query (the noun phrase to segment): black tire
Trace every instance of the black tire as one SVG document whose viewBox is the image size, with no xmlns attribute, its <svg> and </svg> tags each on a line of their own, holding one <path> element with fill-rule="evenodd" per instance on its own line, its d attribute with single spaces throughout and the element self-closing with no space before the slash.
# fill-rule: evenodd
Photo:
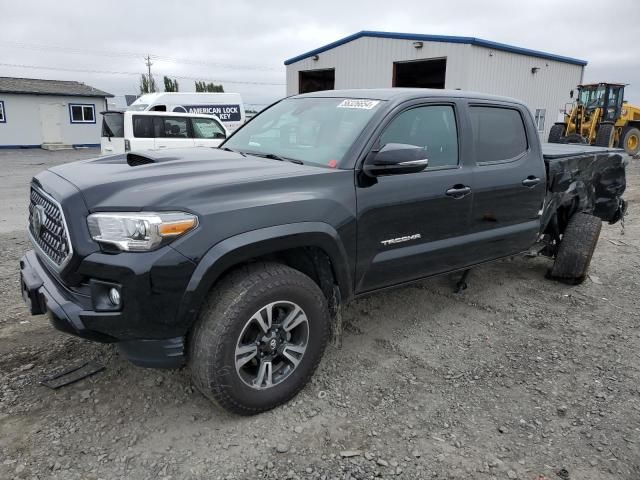
<svg viewBox="0 0 640 480">
<path fill-rule="evenodd" d="M 319 364 L 330 335 L 330 317 L 325 296 L 314 281 L 301 272 L 277 263 L 256 263 L 236 269 L 224 277 L 212 290 L 189 337 L 189 364 L 194 384 L 205 396 L 229 411 L 243 415 L 253 415 L 273 408 L 286 402 L 296 395 L 307 383 Z M 306 348 L 298 363 L 279 383 L 259 389 L 248 385 L 236 368 L 237 350 L 249 322 L 266 306 L 282 301 L 291 302 L 302 309 L 308 320 Z M 256 355 L 250 362 L 260 366 L 263 361 Z M 273 324 L 275 329 L 277 322 L 274 318 Z M 273 366 L 269 372 L 276 371 Z M 258 329 L 258 336 L 262 335 Z"/>
<path fill-rule="evenodd" d="M 559 142 L 559 143 L 566 144 L 587 144 L 587 142 L 585 138 L 580 135 L 576 133 L 563 137 L 562 136 Z"/>
<path fill-rule="evenodd" d="M 615 128 L 614 124 L 601 124 L 598 129 L 594 143 L 595 146 L 604 147 L 608 147 L 610 148 L 614 146 Z"/>
<path fill-rule="evenodd" d="M 619 146 L 620 148 L 624 148 L 625 152 L 631 156 L 637 156 L 640 152 L 640 129 L 630 126 L 628 126 L 623 129 Z"/>
<path fill-rule="evenodd" d="M 600 234 L 602 223 L 601 219 L 592 215 L 584 213 L 576 213 L 569 221 L 560 243 L 555 261 L 550 273 L 551 277 L 570 284 L 579 284 L 584 281 Z"/>
<path fill-rule="evenodd" d="M 548 139 L 548 143 L 559 143 L 564 135 L 566 126 L 563 124 L 555 124 L 551 127 Z"/>
</svg>

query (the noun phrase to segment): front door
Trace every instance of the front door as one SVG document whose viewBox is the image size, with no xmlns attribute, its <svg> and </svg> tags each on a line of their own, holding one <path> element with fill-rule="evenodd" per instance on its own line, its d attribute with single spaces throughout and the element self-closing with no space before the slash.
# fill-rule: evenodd
<svg viewBox="0 0 640 480">
<path fill-rule="evenodd" d="M 62 143 L 63 141 L 61 126 L 62 116 L 64 109 L 63 104 L 41 104 L 39 108 L 40 112 L 40 117 L 42 136 L 42 143 Z"/>
<path fill-rule="evenodd" d="M 519 106 L 477 103 L 469 106 L 469 114 L 473 135 L 473 150 L 476 162 L 473 172 L 474 195 L 470 229 L 475 241 L 471 244 L 476 263 L 528 250 L 539 235 L 543 203 L 546 192 L 546 171 L 538 139 L 530 113 Z"/>
<path fill-rule="evenodd" d="M 468 161 L 458 133 L 461 129 L 461 117 L 456 102 L 444 104 L 417 104 L 401 110 L 387 123 L 376 142 L 374 148 L 390 143 L 417 145 L 425 148 L 429 165 L 423 172 L 379 177 L 373 185 L 360 182 L 357 191 L 358 221 L 356 283 L 356 294 L 465 266 L 465 236 L 468 232 L 472 200 L 472 167 Z"/>
</svg>

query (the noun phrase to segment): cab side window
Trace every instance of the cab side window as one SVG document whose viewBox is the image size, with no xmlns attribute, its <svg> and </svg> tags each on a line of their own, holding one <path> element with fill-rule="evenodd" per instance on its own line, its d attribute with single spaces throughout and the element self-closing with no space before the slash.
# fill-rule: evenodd
<svg viewBox="0 0 640 480">
<path fill-rule="evenodd" d="M 191 118 L 194 138 L 203 139 L 224 139 L 226 136 L 223 127 L 218 122 L 213 119 L 205 118 Z"/>
<path fill-rule="evenodd" d="M 386 128 L 379 139 L 380 146 L 390 143 L 406 144 L 423 147 L 429 162 L 429 168 L 453 166 L 458 165 L 458 138 L 455 114 L 453 107 L 449 105 L 432 105 L 412 108 L 397 115 Z"/>
<path fill-rule="evenodd" d="M 522 117 L 519 111 L 512 108 L 488 106 L 471 106 L 470 111 L 473 132 L 474 148 L 477 163 L 491 163 L 511 161 L 527 151 L 528 145 L 525 128 Z"/>
</svg>

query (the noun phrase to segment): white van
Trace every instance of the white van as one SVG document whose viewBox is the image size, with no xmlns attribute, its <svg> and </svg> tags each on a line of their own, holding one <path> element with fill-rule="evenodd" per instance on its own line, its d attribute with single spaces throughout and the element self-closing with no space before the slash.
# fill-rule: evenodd
<svg viewBox="0 0 640 480">
<path fill-rule="evenodd" d="M 233 132 L 245 122 L 245 114 L 243 102 L 239 93 L 227 93 L 165 92 L 145 94 L 141 96 L 126 109 L 130 111 L 160 111 L 216 115 L 225 126 L 229 132 Z"/>
<path fill-rule="evenodd" d="M 148 111 L 127 111 L 123 112 L 111 111 L 102 112 L 103 119 L 101 143 L 101 155 L 109 155 L 123 153 L 131 150 L 177 148 L 185 148 L 198 146 L 217 147 L 226 139 L 228 133 L 225 127 L 215 115 L 198 115 L 181 113 Z"/>
</svg>

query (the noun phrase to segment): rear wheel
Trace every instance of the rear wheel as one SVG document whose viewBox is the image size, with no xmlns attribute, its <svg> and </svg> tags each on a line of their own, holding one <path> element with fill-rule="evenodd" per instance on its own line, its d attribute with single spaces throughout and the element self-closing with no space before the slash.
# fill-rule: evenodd
<svg viewBox="0 0 640 480">
<path fill-rule="evenodd" d="M 598 217 L 585 213 L 576 213 L 569 221 L 562 238 L 554 264 L 550 272 L 551 277 L 570 284 L 579 284 L 584 281 L 600 234 L 602 222 Z"/>
<path fill-rule="evenodd" d="M 601 124 L 598 129 L 595 140 L 594 145 L 602 147 L 607 147 L 611 148 L 614 144 L 615 130 L 615 126 L 612 124 Z"/>
<path fill-rule="evenodd" d="M 301 272 L 277 263 L 258 263 L 235 270 L 226 276 L 213 290 L 190 337 L 189 348 L 189 363 L 194 384 L 206 396 L 228 410 L 243 415 L 255 414 L 275 407 L 291 399 L 306 385 L 319 363 L 327 343 L 330 329 L 330 318 L 325 297 L 315 282 Z"/>
<path fill-rule="evenodd" d="M 548 139 L 549 144 L 550 143 L 560 143 L 561 138 L 564 136 L 565 128 L 566 128 L 564 124 L 555 124 L 551 127 Z"/>
<path fill-rule="evenodd" d="M 634 156 L 640 154 L 640 129 L 635 127 L 627 126 L 622 132 L 621 139 L 620 148 L 624 148 L 627 154 Z"/>
</svg>

